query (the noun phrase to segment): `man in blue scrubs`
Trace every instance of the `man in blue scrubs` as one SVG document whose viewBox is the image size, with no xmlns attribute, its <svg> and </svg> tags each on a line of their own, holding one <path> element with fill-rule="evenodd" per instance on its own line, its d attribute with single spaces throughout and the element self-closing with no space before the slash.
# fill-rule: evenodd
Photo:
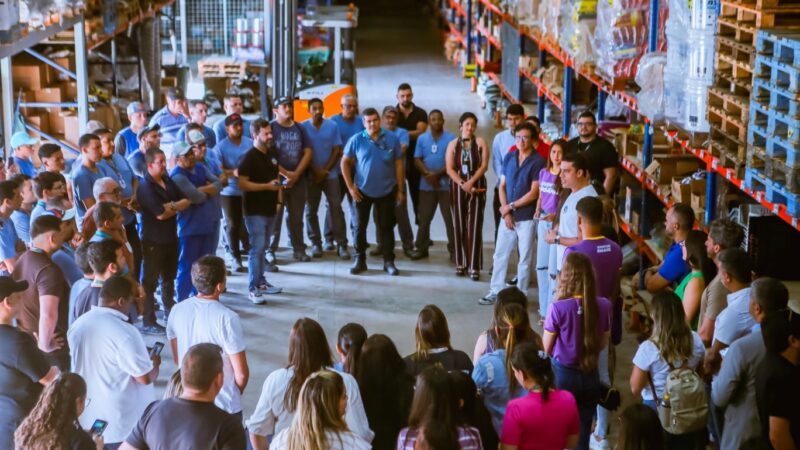
<svg viewBox="0 0 800 450">
<path fill-rule="evenodd" d="M 135 101 L 127 105 L 127 115 L 130 125 L 117 133 L 114 142 L 115 149 L 121 155 L 127 158 L 132 153 L 139 149 L 139 140 L 138 136 L 140 131 L 147 125 L 147 110 L 141 102 Z"/>
<path fill-rule="evenodd" d="M 159 125 L 162 133 L 162 143 L 170 147 L 177 139 L 177 134 L 189 121 L 189 115 L 183 93 L 179 88 L 170 88 L 166 93 L 167 103 L 161 110 L 157 111 L 150 121 L 150 126 Z"/>
<path fill-rule="evenodd" d="M 416 248 L 420 257 L 428 257 L 428 249 L 431 243 L 430 234 L 430 227 L 438 205 L 446 230 L 448 251 L 452 257 L 454 250 L 452 215 L 450 209 L 450 180 L 446 172 L 446 166 L 445 157 L 447 146 L 452 140 L 456 139 L 455 135 L 444 130 L 444 118 L 441 110 L 433 109 L 428 116 L 429 129 L 418 138 L 416 146 L 414 164 L 421 175 L 418 211 L 419 224 L 416 241 Z"/>
<path fill-rule="evenodd" d="M 216 234 L 215 226 L 221 215 L 218 203 L 214 201 L 223 187 L 213 175 L 207 173 L 204 166 L 196 163 L 193 147 L 185 142 L 179 141 L 173 145 L 172 157 L 177 161 L 170 175 L 172 179 L 181 191 L 191 202 L 190 207 L 178 213 L 177 218 L 179 245 L 179 253 L 177 277 L 177 300 L 181 301 L 189 297 L 193 288 L 191 281 L 191 266 L 199 258 L 208 254 L 214 254 L 214 250 L 209 246 Z"/>
<path fill-rule="evenodd" d="M 351 138 L 346 145 L 341 164 L 342 174 L 349 191 L 356 204 L 357 219 L 356 256 L 354 263 L 350 270 L 352 275 L 366 271 L 366 233 L 370 211 L 373 205 L 378 209 L 378 225 L 381 231 L 384 270 L 391 275 L 398 275 L 399 271 L 394 264 L 394 246 L 395 242 L 393 229 L 395 222 L 394 212 L 396 204 L 403 204 L 405 200 L 405 179 L 403 159 L 400 143 L 394 135 L 383 130 L 381 126 L 379 112 L 373 108 L 364 110 L 363 119 L 365 130 Z"/>
<path fill-rule="evenodd" d="M 332 116 L 331 119 L 338 127 L 341 140 L 343 147 L 354 136 L 364 130 L 363 120 L 358 113 L 358 100 L 356 96 L 352 94 L 347 94 L 342 97 L 341 103 L 342 113 Z M 348 191 L 340 172 L 339 176 L 340 188 L 346 197 L 349 211 L 351 239 L 355 243 L 356 221 L 356 215 L 352 199 Z M 329 207 L 326 216 L 324 227 L 324 241 L 323 250 L 327 251 L 331 251 L 335 249 L 333 242 L 334 240 L 332 229 L 331 208 Z"/>
<path fill-rule="evenodd" d="M 190 121 L 180 129 L 177 135 L 177 140 L 182 141 L 187 141 L 186 137 L 189 130 L 189 126 L 193 124 L 198 126 L 205 138 L 207 146 L 211 148 L 215 146 L 217 141 L 215 132 L 209 127 L 205 125 L 208 115 L 208 105 L 202 100 L 191 100 L 189 103 L 190 108 L 189 109 Z"/>
<path fill-rule="evenodd" d="M 81 152 L 81 164 L 73 174 L 72 179 L 75 207 L 77 210 L 77 221 L 78 231 L 82 230 L 83 217 L 88 209 L 92 207 L 95 203 L 95 199 L 93 193 L 93 188 L 95 181 L 106 176 L 114 178 L 113 173 L 110 172 L 105 165 L 101 165 L 102 157 L 101 140 L 96 134 L 87 133 L 80 137 L 78 144 Z"/>
<path fill-rule="evenodd" d="M 324 108 L 322 100 L 317 97 L 309 101 L 308 105 L 312 118 L 301 124 L 307 133 L 312 149 L 312 161 L 309 167 L 308 200 L 305 213 L 307 234 L 312 243 L 312 257 L 321 257 L 323 252 L 318 215 L 318 211 L 322 193 L 324 192 L 333 221 L 333 234 L 338 245 L 338 255 L 343 259 L 349 259 L 350 255 L 347 251 L 347 241 L 344 216 L 341 206 L 342 192 L 339 180 L 340 172 L 340 161 L 343 145 L 337 124 L 331 120 L 324 119 Z"/>
</svg>

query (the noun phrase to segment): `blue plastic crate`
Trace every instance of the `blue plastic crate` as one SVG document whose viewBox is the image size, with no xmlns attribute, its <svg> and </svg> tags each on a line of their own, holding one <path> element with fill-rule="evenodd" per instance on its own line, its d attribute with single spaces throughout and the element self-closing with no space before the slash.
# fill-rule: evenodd
<svg viewBox="0 0 800 450">
<path fill-rule="evenodd" d="M 768 178 L 758 169 L 747 168 L 745 172 L 745 177 L 744 186 L 753 191 L 760 191 L 764 193 L 764 199 L 771 203 L 782 204 L 786 206 L 788 215 L 796 217 L 800 214 L 800 194 L 794 194 L 790 192 L 784 187 Z"/>
<path fill-rule="evenodd" d="M 767 81 L 762 79 L 754 79 L 753 86 L 753 91 L 751 97 L 751 109 L 754 102 L 763 106 L 766 105 L 772 110 L 776 111 L 788 117 L 796 118 L 800 118 L 800 93 L 794 93 L 771 84 Z"/>
<path fill-rule="evenodd" d="M 795 30 L 767 29 L 763 29 L 758 32 L 756 43 L 756 49 L 759 55 L 765 56 L 779 62 L 800 67 L 800 32 Z"/>
<path fill-rule="evenodd" d="M 769 116 L 767 130 L 768 135 L 772 138 L 778 138 L 792 145 L 794 149 L 800 151 L 800 119 L 791 118 L 772 110 Z"/>
<path fill-rule="evenodd" d="M 760 148 L 766 148 L 768 136 L 768 134 L 765 127 L 758 126 L 751 123 L 748 127 L 747 142 L 749 145 Z"/>
</svg>

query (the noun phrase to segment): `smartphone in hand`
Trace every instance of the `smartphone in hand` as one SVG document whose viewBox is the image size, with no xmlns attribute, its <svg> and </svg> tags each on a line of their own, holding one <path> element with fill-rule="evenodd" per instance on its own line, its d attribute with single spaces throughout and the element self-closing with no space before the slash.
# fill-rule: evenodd
<svg viewBox="0 0 800 450">
<path fill-rule="evenodd" d="M 163 349 L 165 344 L 162 342 L 155 342 L 153 347 L 150 351 L 150 357 L 159 356 Z"/>
<path fill-rule="evenodd" d="M 89 433 L 94 436 L 102 436 L 108 424 L 108 422 L 100 419 L 96 419 L 90 429 Z"/>
</svg>

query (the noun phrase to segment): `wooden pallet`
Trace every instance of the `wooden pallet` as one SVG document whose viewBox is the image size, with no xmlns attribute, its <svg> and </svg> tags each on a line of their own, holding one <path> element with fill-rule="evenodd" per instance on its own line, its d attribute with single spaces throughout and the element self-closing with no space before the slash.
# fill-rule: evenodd
<svg viewBox="0 0 800 450">
<path fill-rule="evenodd" d="M 731 93 L 716 86 L 713 86 L 708 89 L 708 109 L 720 115 L 725 115 L 734 118 L 738 118 L 740 122 L 746 125 L 749 120 L 750 101 L 749 96 L 737 95 Z"/>
<path fill-rule="evenodd" d="M 247 62 L 243 61 L 238 61 L 232 58 L 207 58 L 202 60 L 198 61 L 198 68 L 201 78 L 242 78 L 246 76 L 247 66 Z"/>
<path fill-rule="evenodd" d="M 722 133 L 741 143 L 746 142 L 747 136 L 747 123 L 743 122 L 740 117 L 732 117 L 727 115 L 723 112 L 712 110 L 714 109 L 709 108 L 708 113 L 708 121 L 711 126 L 716 127 L 717 131 Z"/>
<path fill-rule="evenodd" d="M 758 9 L 772 8 L 782 6 L 800 5 L 800 0 L 733 0 L 733 3 L 737 3 L 751 8 Z"/>
<path fill-rule="evenodd" d="M 740 43 L 732 38 L 724 36 L 718 36 L 716 40 L 715 65 L 716 74 L 715 83 L 720 90 L 734 95 L 746 98 L 750 96 L 753 76 L 754 47 L 749 45 Z"/>
<path fill-rule="evenodd" d="M 773 163 L 773 159 L 767 155 L 765 149 L 748 145 L 746 156 L 746 167 L 749 168 L 761 170 L 769 174 L 771 169 L 769 166 Z"/>
<path fill-rule="evenodd" d="M 712 155 L 719 160 L 723 167 L 732 169 L 736 171 L 737 177 L 742 176 L 747 165 L 747 147 L 746 143 L 723 131 L 715 125 L 711 125 L 710 130 L 710 148 Z"/>
<path fill-rule="evenodd" d="M 763 7 L 757 7 L 753 4 L 741 3 L 729 0 L 722 0 L 718 24 L 718 35 L 733 39 L 737 42 L 755 47 L 757 40 L 758 31 L 763 28 L 778 27 L 785 29 L 800 29 L 800 3 Z"/>
</svg>

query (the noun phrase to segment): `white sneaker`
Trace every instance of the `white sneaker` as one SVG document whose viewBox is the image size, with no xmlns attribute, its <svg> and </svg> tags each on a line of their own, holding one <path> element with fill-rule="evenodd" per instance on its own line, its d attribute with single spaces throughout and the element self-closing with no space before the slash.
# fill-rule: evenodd
<svg viewBox="0 0 800 450">
<path fill-rule="evenodd" d="M 263 297 L 261 291 L 257 289 L 249 292 L 249 299 L 253 304 L 260 305 L 266 304 L 267 302 Z"/>
<path fill-rule="evenodd" d="M 590 437 L 590 444 L 589 446 L 590 450 L 610 450 L 611 447 L 607 439 L 603 438 L 601 439 L 596 435 L 593 432 Z"/>
</svg>

